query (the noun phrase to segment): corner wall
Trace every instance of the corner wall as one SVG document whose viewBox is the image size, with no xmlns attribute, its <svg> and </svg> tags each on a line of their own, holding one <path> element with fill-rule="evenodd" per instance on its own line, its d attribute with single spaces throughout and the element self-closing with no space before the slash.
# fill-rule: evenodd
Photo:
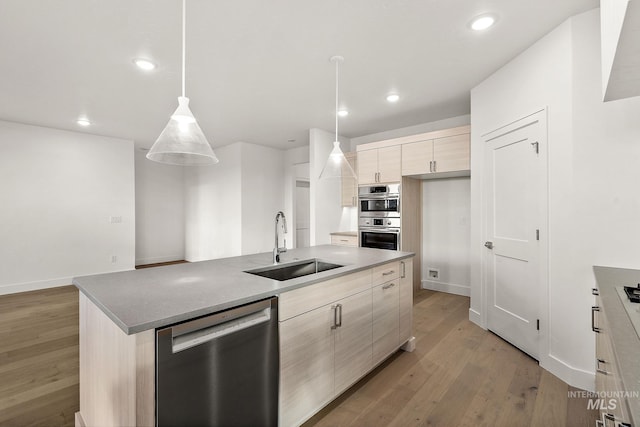
<svg viewBox="0 0 640 427">
<path fill-rule="evenodd" d="M 146 156 L 146 152 L 136 148 L 135 153 L 136 226 L 136 265 L 164 262 L 185 259 L 184 176 L 185 167 L 162 164 L 148 160 Z"/>
<path fill-rule="evenodd" d="M 133 269 L 135 257 L 135 215 L 133 141 L 0 121 L 0 181 L 2 198 L 0 244 L 0 294 L 10 293 L 70 284 L 74 276 L 86 275 Z"/>
<path fill-rule="evenodd" d="M 548 112 L 549 225 L 547 242 L 549 253 L 548 288 L 548 306 L 541 314 L 543 341 L 540 358 L 541 365 L 571 385 L 591 390 L 594 386 L 594 358 L 595 338 L 590 329 L 590 307 L 594 302 L 589 290 L 595 285 L 591 266 L 599 264 L 640 268 L 640 248 L 635 241 L 640 234 L 640 206 L 637 202 L 637 183 L 640 179 L 640 126 L 637 119 L 640 114 L 640 98 L 602 104 L 601 99 L 599 32 L 599 11 L 595 9 L 568 20 L 472 90 L 471 97 L 472 138 L 471 237 L 472 282 L 470 319 L 485 326 L 485 298 L 482 277 L 483 214 L 482 209 L 483 134 L 546 107 Z"/>
<path fill-rule="evenodd" d="M 197 261 L 229 257 L 268 251 L 270 261 L 270 253 L 273 248 L 274 220 L 277 211 L 284 209 L 284 151 L 253 144 L 238 142 L 233 144 L 215 149 L 220 162 L 212 166 L 189 167 L 185 171 L 185 259 L 189 261 Z"/>
</svg>

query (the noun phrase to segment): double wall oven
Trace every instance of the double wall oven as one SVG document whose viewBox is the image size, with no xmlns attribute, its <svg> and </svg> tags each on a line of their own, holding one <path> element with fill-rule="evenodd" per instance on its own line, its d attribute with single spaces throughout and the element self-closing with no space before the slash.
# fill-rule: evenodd
<svg viewBox="0 0 640 427">
<path fill-rule="evenodd" d="M 358 195 L 359 203 L 358 211 L 359 215 L 359 236 L 360 246 L 374 248 L 394 250 L 400 250 L 401 229 L 400 222 L 400 184 L 389 184 L 374 186 L 360 186 Z"/>
</svg>

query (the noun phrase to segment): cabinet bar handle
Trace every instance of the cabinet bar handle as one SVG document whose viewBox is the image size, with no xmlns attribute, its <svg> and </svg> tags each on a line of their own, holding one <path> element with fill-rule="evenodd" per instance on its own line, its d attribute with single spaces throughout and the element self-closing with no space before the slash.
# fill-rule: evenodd
<svg viewBox="0 0 640 427">
<path fill-rule="evenodd" d="M 433 172 L 436 172 L 437 170 L 437 162 L 435 159 L 433 162 Z"/>
<path fill-rule="evenodd" d="M 385 276 L 389 275 L 394 273 L 394 270 L 390 270 L 387 272 L 383 272 L 382 275 Z"/>
<path fill-rule="evenodd" d="M 600 368 L 600 364 L 602 363 L 606 363 L 605 360 L 598 358 L 596 358 L 596 371 L 605 375 L 609 375 L 609 372 L 605 370 Z"/>
<path fill-rule="evenodd" d="M 338 319 L 337 327 L 341 327 L 342 325 L 342 304 L 339 304 L 338 303 L 337 308 L 339 312 L 339 321 Z"/>
<path fill-rule="evenodd" d="M 596 296 L 600 295 L 599 292 L 600 291 L 596 288 L 592 288 L 592 295 L 596 295 Z"/>
<path fill-rule="evenodd" d="M 395 283 L 390 283 L 387 285 L 382 286 L 382 289 L 385 290 L 391 288 L 395 286 Z"/>
<path fill-rule="evenodd" d="M 402 269 L 401 278 L 405 278 L 406 276 L 406 265 L 404 261 L 399 262 L 401 263 Z"/>
<path fill-rule="evenodd" d="M 331 308 L 333 311 L 333 324 L 331 327 L 332 330 L 337 328 L 338 326 L 338 306 L 336 305 L 332 305 Z"/>
<path fill-rule="evenodd" d="M 600 311 L 600 307 L 598 306 L 592 306 L 591 317 L 591 327 L 593 332 L 600 333 L 601 331 L 601 329 L 600 328 L 595 326 L 595 313 Z"/>
</svg>

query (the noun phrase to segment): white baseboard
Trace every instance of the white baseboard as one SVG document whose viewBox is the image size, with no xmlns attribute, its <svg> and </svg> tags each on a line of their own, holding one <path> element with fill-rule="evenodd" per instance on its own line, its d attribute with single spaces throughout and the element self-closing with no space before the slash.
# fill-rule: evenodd
<svg viewBox="0 0 640 427">
<path fill-rule="evenodd" d="M 449 293 L 459 295 L 466 296 L 470 296 L 470 286 L 431 281 L 427 280 L 422 280 L 422 289 L 426 289 Z"/>
<path fill-rule="evenodd" d="M 173 255 L 157 257 L 144 258 L 140 258 L 135 260 L 135 266 L 143 265 L 159 263 L 175 261 L 181 260 L 185 259 L 184 254 L 178 255 Z"/>
<path fill-rule="evenodd" d="M 60 278 L 45 280 L 12 284 L 0 285 L 0 295 L 4 295 L 30 291 L 63 286 L 72 285 L 72 277 L 64 277 Z"/>
<path fill-rule="evenodd" d="M 587 391 L 595 391 L 595 373 L 576 368 L 569 365 L 551 354 L 546 357 L 540 358 L 540 366 L 570 385 Z"/>
<path fill-rule="evenodd" d="M 65 286 L 72 286 L 73 277 L 62 277 L 58 278 L 36 281 L 11 284 L 0 285 L 0 295 L 5 295 L 44 289 Z M 129 271 L 133 269 L 133 267 L 116 270 L 113 270 L 101 272 L 78 274 L 83 276 L 88 275 Z"/>
<path fill-rule="evenodd" d="M 469 311 L 469 320 L 484 329 L 487 329 L 482 325 L 481 314 L 478 312 L 470 308 Z"/>
</svg>

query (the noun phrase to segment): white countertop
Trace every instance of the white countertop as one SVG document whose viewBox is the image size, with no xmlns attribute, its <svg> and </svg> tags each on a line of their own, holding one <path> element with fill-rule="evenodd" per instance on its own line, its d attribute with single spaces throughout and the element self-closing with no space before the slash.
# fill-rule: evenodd
<svg viewBox="0 0 640 427">
<path fill-rule="evenodd" d="M 328 245 L 308 248 L 295 249 L 281 254 L 281 264 L 294 261 L 315 258 L 345 266 L 323 272 L 284 281 L 278 281 L 247 273 L 244 271 L 272 265 L 272 253 L 266 253 L 121 272 L 78 277 L 72 281 L 83 293 L 127 334 L 133 334 L 146 330 L 161 327 L 273 296 L 291 290 L 393 261 L 411 257 L 414 253 L 397 251 Z"/>
</svg>

